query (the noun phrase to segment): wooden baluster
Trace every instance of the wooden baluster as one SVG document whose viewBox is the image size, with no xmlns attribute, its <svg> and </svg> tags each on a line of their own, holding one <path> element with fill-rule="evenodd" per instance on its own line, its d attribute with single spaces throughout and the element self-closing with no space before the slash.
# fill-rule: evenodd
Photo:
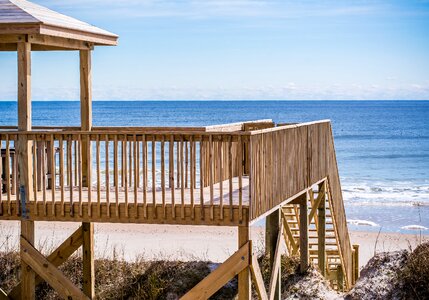
<svg viewBox="0 0 429 300">
<path fill-rule="evenodd" d="M 74 213 L 73 208 L 73 167 L 72 169 L 73 164 L 72 159 L 73 161 L 73 152 L 72 154 L 73 144 L 72 138 L 73 137 L 69 136 L 67 141 L 67 145 L 68 169 L 67 167 L 69 183 L 68 181 L 69 187 L 69 194 L 70 200 L 69 198 L 70 206 L 70 216 L 73 216 Z M 43 161 L 43 155 L 40 161 L 40 162 L 43 166 L 44 159 Z M 42 171 L 42 175 L 43 177 L 43 173 Z"/>
<path fill-rule="evenodd" d="M 190 136 L 190 142 L 189 140 L 190 148 L 190 190 L 191 210 L 191 218 L 193 219 L 195 218 L 195 214 L 194 195 L 195 175 L 194 172 L 195 160 L 194 162 L 195 147 L 195 143 L 192 136 Z"/>
<path fill-rule="evenodd" d="M 126 174 L 124 170 L 124 167 L 126 163 L 126 158 L 125 143 L 123 140 L 121 143 L 121 187 L 124 187 Z"/>
<path fill-rule="evenodd" d="M 100 156 L 100 135 L 97 134 L 96 139 L 96 166 L 97 190 L 97 205 L 98 215 L 100 218 L 101 214 L 101 175 Z"/>
<path fill-rule="evenodd" d="M 78 184 L 78 169 L 79 171 L 78 164 L 78 141 L 75 141 L 74 144 L 74 165 L 75 163 L 74 172 L 74 180 L 75 184 Z"/>
<path fill-rule="evenodd" d="M 229 195 L 230 215 L 230 219 L 232 222 L 233 218 L 233 167 L 232 148 L 232 138 L 233 137 L 229 136 L 228 147 L 228 160 L 229 180 Z"/>
<path fill-rule="evenodd" d="M 85 162 L 82 161 L 82 168 L 86 166 L 86 181 L 88 202 L 88 216 L 91 217 L 92 215 L 92 159 L 91 150 L 92 148 L 91 143 L 91 139 L 90 134 L 86 134 L 86 144 L 82 146 L 82 151 L 86 150 L 86 155 L 82 156 L 82 160 L 83 160 L 84 157 L 86 160 Z"/>
<path fill-rule="evenodd" d="M 142 151 L 143 159 L 142 157 L 143 169 L 143 200 L 144 204 L 143 205 L 144 217 L 146 220 L 147 216 L 147 184 L 148 170 L 147 166 L 148 162 L 147 155 L 148 154 L 147 147 L 146 135 L 142 135 L 142 147 L 143 147 Z"/>
<path fill-rule="evenodd" d="M 61 216 L 65 216 L 65 205 L 64 200 L 65 196 L 64 177 L 64 157 L 63 140 L 63 136 L 61 135 L 59 139 L 59 169 L 60 175 L 59 179 L 61 198 Z"/>
<path fill-rule="evenodd" d="M 160 152 L 161 158 L 161 180 L 162 198 L 163 216 L 165 219 L 166 217 L 166 212 L 165 193 L 165 148 L 164 136 L 162 136 L 161 139 L 161 154 Z"/>
<path fill-rule="evenodd" d="M 140 140 L 139 142 L 136 136 L 136 165 L 135 163 L 137 177 L 136 178 L 136 185 L 138 189 L 140 186 Z"/>
<path fill-rule="evenodd" d="M 116 212 L 116 217 L 119 217 L 119 184 L 118 165 L 118 137 L 116 133 L 114 136 L 114 174 L 115 192 Z"/>
<path fill-rule="evenodd" d="M 134 133 L 133 140 L 133 153 L 134 159 L 133 157 L 134 167 L 134 202 L 135 214 L 135 218 L 138 218 L 138 199 L 139 171 L 139 164 L 138 160 L 139 156 L 138 149 L 138 145 L 139 143 L 135 134 Z"/>
<path fill-rule="evenodd" d="M 106 133 L 105 140 L 105 178 L 106 198 L 106 203 L 107 217 L 110 217 L 110 177 L 109 158 L 109 137 Z"/>
<path fill-rule="evenodd" d="M 188 164 L 189 166 L 188 159 L 188 143 L 186 140 L 184 143 L 185 152 L 184 156 L 185 154 L 185 166 L 184 171 L 185 169 L 185 188 L 188 188 Z"/>
<path fill-rule="evenodd" d="M 181 165 L 180 158 L 180 144 L 179 140 L 176 144 L 176 161 L 177 167 L 176 165 L 177 175 L 177 187 L 179 190 L 180 186 L 180 178 L 181 180 L 180 173 L 180 163 Z"/>
<path fill-rule="evenodd" d="M 38 215 L 37 200 L 37 182 L 38 178 L 37 173 L 37 145 L 36 141 L 33 141 L 32 148 L 32 153 L 33 173 L 33 193 L 34 209 L 35 215 Z M 1 180 L 1 161 L 0 163 L 0 182 Z M 1 213 L 1 199 L 0 200 L 0 215 Z M 0 198 L 1 198 L 1 194 L 2 192 L 0 189 Z M 1 147 L 1 139 L 0 141 L 0 149 Z M 0 183 L 0 187 L 1 189 L 1 185 Z"/>
<path fill-rule="evenodd" d="M 174 135 L 170 135 L 169 150 L 169 186 L 171 190 L 171 196 L 172 212 L 172 216 L 174 220 L 176 218 L 175 197 L 174 173 Z"/>
<path fill-rule="evenodd" d="M 42 153 L 42 186 L 43 204 L 43 208 L 44 216 L 46 216 L 47 212 L 47 197 L 46 186 L 47 188 L 46 182 L 46 178 L 47 174 L 46 169 L 47 160 L 46 157 L 47 153 L 46 152 L 46 136 L 44 136 L 43 146 Z"/>
<path fill-rule="evenodd" d="M 243 217 L 243 215 L 242 210 L 243 212 L 242 203 L 242 184 L 243 164 L 243 158 L 242 154 L 243 150 L 243 144 L 241 138 L 241 136 L 238 136 L 238 145 L 237 149 L 238 153 L 237 157 L 238 161 L 238 175 L 239 195 L 239 221 L 242 221 Z M 250 189 L 251 187 L 251 178 L 249 178 L 249 198 L 251 194 L 252 194 Z M 250 197 L 248 206 L 253 207 L 250 203 Z"/>
<path fill-rule="evenodd" d="M 124 135 L 124 141 L 122 141 L 122 143 L 123 149 L 122 147 L 123 155 L 123 163 L 122 168 L 124 176 L 124 180 L 123 184 L 125 189 L 125 215 L 127 218 L 129 214 L 128 199 L 128 172 L 127 167 L 128 169 L 127 154 L 127 146 L 128 144 L 127 139 L 127 135 Z M 131 162 L 128 163 L 131 165 Z"/>
<path fill-rule="evenodd" d="M 185 210 L 184 187 L 185 189 L 184 182 L 184 150 L 183 148 L 184 144 L 183 140 L 183 136 L 181 136 L 180 139 L 180 171 L 181 191 L 181 218 L 184 219 L 185 217 Z"/>
<path fill-rule="evenodd" d="M 128 164 L 129 171 L 128 173 L 129 179 L 128 183 L 130 188 L 131 186 L 132 188 L 133 174 L 133 156 L 132 149 L 133 151 L 132 141 L 129 141 L 128 144 L 129 151 L 128 152 L 129 161 Z"/>
<path fill-rule="evenodd" d="M 219 188 L 220 212 L 220 218 L 222 221 L 224 217 L 223 206 L 223 179 L 222 175 L 223 171 L 222 166 L 223 166 L 222 157 L 222 148 L 223 142 L 222 144 L 222 139 L 221 136 L 218 142 L 218 169 L 217 167 L 218 173 Z"/>
<path fill-rule="evenodd" d="M 10 136 L 6 135 L 6 161 L 5 159 L 6 174 L 5 178 L 6 186 L 7 198 L 8 214 L 11 215 L 11 193 L 10 188 L 11 190 L 10 181 L 10 142 L 9 137 Z"/>
<path fill-rule="evenodd" d="M 55 141 L 54 136 L 55 135 L 51 134 L 49 148 L 50 148 L 49 155 L 50 153 L 50 158 L 49 160 L 51 164 L 51 199 L 52 205 L 51 209 L 52 216 L 55 216 L 55 196 L 56 184 L 57 186 L 55 179 L 56 178 L 55 173 L 56 173 L 55 166 Z"/>
<path fill-rule="evenodd" d="M 205 216 L 204 213 L 204 171 L 205 173 L 204 160 L 205 155 L 204 152 L 204 145 L 203 136 L 201 136 L 200 147 L 200 161 L 199 159 L 200 167 L 200 198 L 201 214 L 201 218 L 203 221 Z"/>
<path fill-rule="evenodd" d="M 83 212 L 82 201 L 83 201 L 82 196 L 82 190 L 83 180 L 82 175 L 83 177 L 82 170 L 82 137 L 79 133 L 78 138 L 78 156 L 77 154 L 78 160 L 78 177 L 79 197 L 79 216 L 81 217 L 83 216 Z"/>
<path fill-rule="evenodd" d="M 208 161 L 209 167 L 209 178 L 210 198 L 210 217 L 212 221 L 214 218 L 214 189 L 213 176 L 213 162 L 213 137 L 211 134 L 209 137 L 209 163 Z"/>
<path fill-rule="evenodd" d="M 156 203 L 156 142 L 155 135 L 153 135 L 152 142 L 152 198 L 153 210 L 153 214 L 154 218 L 157 218 Z"/>
</svg>

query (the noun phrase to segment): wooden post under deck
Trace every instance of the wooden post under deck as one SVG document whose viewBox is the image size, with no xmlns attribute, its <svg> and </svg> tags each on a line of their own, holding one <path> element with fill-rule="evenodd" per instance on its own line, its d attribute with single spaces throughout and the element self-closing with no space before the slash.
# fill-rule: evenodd
<svg viewBox="0 0 429 300">
<path fill-rule="evenodd" d="M 266 218 L 266 235 L 265 239 L 266 245 L 266 254 L 269 255 L 270 268 L 271 270 L 274 265 L 277 241 L 279 235 L 281 223 L 281 209 L 277 209 L 270 214 Z M 274 299 L 280 299 L 281 295 L 281 263 L 279 269 L 279 274 L 277 277 L 277 281 L 274 294 Z"/>
<path fill-rule="evenodd" d="M 238 274 L 238 300 L 247 300 L 251 299 L 251 282 L 250 271 L 249 267 L 246 267 L 245 269 Z M 244 245 L 248 243 L 250 239 L 250 234 L 249 227 L 247 226 L 239 226 L 238 229 L 238 249 L 239 249 Z"/>
<path fill-rule="evenodd" d="M 94 223 L 82 223 L 83 239 L 83 245 L 82 243 L 83 251 L 83 292 L 91 299 L 95 299 L 95 279 L 94 256 Z"/>
<path fill-rule="evenodd" d="M 34 222 L 26 220 L 28 214 L 26 205 L 32 196 L 31 189 L 33 185 L 32 180 L 32 167 L 31 150 L 32 144 L 25 138 L 19 138 L 16 146 L 18 155 L 19 183 L 19 193 L 21 204 L 21 236 L 27 240 L 32 245 L 34 245 Z M 27 42 L 21 42 L 17 44 L 18 68 L 18 131 L 31 131 L 32 127 L 31 108 L 31 44 Z M 35 299 L 35 273 L 21 258 L 21 265 L 22 299 Z"/>
<path fill-rule="evenodd" d="M 326 183 L 325 181 L 319 185 L 319 193 L 324 193 L 323 199 L 321 201 L 318 207 L 318 212 L 317 216 L 318 220 L 318 226 L 317 230 L 318 236 L 318 266 L 322 276 L 326 276 L 326 241 L 325 239 L 326 233 Z"/>
<path fill-rule="evenodd" d="M 308 206 L 309 192 L 306 193 L 306 198 L 302 199 L 300 205 L 300 216 L 299 214 L 300 222 L 300 226 L 299 230 L 300 234 L 300 272 L 302 273 L 306 272 L 309 266 L 309 243 L 308 220 Z"/>
</svg>

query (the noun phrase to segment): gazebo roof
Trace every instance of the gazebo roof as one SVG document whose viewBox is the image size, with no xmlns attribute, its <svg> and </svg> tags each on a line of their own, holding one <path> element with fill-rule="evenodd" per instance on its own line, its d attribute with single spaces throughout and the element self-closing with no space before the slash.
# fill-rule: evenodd
<svg viewBox="0 0 429 300">
<path fill-rule="evenodd" d="M 47 8 L 30 2 L 25 0 L 0 0 L 0 43 L 10 43 L 12 40 L 9 35 L 29 35 L 34 40 L 29 42 L 36 43 L 41 40 L 46 41 L 49 37 L 53 37 L 76 41 L 86 42 L 92 45 L 116 45 L 118 36 L 114 34 L 71 17 L 58 13 Z M 52 50 L 48 48 L 39 50 Z M 5 37 L 8 35 L 9 39 Z"/>
</svg>

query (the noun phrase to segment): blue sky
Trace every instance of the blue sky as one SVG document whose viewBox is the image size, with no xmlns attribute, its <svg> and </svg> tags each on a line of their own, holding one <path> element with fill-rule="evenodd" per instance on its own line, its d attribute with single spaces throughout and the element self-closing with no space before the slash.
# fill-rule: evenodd
<svg viewBox="0 0 429 300">
<path fill-rule="evenodd" d="M 97 47 L 93 56 L 93 95 L 95 100 L 149 100 L 200 99 L 206 100 L 248 99 L 429 99 L 429 1 L 420 0 L 396 1 L 375 0 L 371 1 L 346 0 L 340 1 L 322 0 L 286 1 L 218 0 L 193 1 L 109 0 L 34 0 L 32 1 L 120 35 L 118 47 Z M 76 100 L 79 96 L 78 52 L 33 53 L 33 100 Z M 16 54 L 2 52 L 0 56 L 0 100 L 16 100 Z"/>
</svg>

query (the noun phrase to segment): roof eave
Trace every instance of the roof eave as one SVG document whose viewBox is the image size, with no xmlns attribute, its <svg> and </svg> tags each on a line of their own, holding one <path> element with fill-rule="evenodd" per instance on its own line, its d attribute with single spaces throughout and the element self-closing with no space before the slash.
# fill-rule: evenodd
<svg viewBox="0 0 429 300">
<path fill-rule="evenodd" d="M 81 41 L 88 42 L 98 46 L 116 46 L 118 43 L 118 36 L 114 34 L 104 34 L 82 31 L 67 28 L 48 25 L 40 23 L 4 23 L 0 25 L 0 34 L 39 34 L 43 35 L 59 37 Z"/>
</svg>

